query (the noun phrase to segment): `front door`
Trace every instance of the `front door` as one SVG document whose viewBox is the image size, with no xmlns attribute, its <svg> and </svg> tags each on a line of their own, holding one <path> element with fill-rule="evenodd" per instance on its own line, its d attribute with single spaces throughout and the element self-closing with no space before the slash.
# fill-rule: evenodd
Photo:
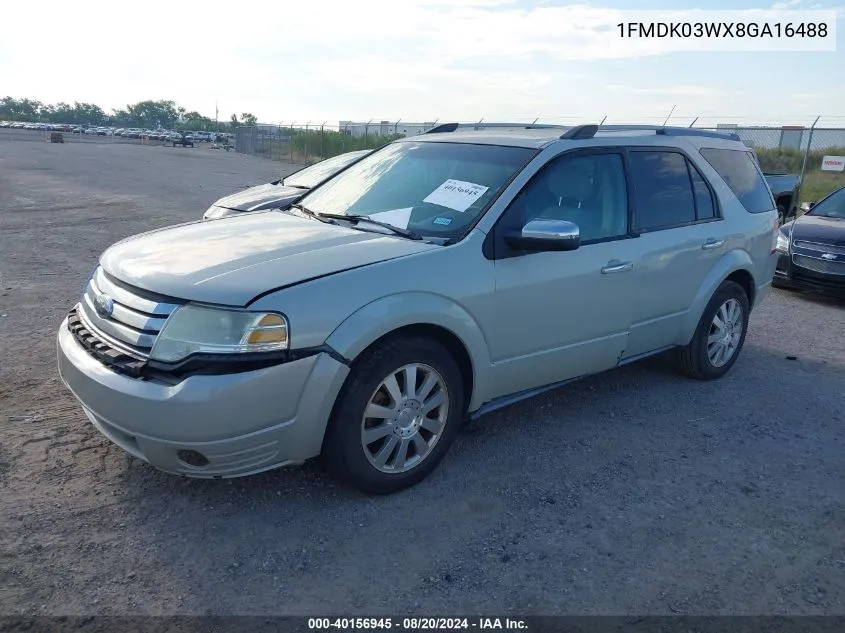
<svg viewBox="0 0 845 633">
<path fill-rule="evenodd" d="M 598 372 L 615 366 L 624 350 L 636 293 L 631 277 L 639 263 L 637 239 L 628 236 L 628 195 L 622 154 L 617 151 L 594 150 L 567 154 L 552 160 L 530 181 L 504 213 L 494 230 L 496 290 L 489 342 L 492 358 L 496 397 Z M 579 225 L 582 245 L 577 250 L 565 252 L 535 252 L 513 251 L 502 240 L 501 233 L 524 226 L 526 222 L 538 218 L 569 220 Z"/>
</svg>

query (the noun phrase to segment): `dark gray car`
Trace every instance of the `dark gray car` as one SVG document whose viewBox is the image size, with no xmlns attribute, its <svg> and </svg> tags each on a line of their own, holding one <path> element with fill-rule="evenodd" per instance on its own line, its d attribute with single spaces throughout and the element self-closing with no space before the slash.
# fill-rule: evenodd
<svg viewBox="0 0 845 633">
<path fill-rule="evenodd" d="M 359 150 L 332 157 L 300 170 L 278 181 L 252 187 L 218 200 L 212 204 L 204 214 L 203 219 L 217 219 L 244 212 L 288 207 L 311 189 L 371 152 L 373 150 Z"/>
</svg>

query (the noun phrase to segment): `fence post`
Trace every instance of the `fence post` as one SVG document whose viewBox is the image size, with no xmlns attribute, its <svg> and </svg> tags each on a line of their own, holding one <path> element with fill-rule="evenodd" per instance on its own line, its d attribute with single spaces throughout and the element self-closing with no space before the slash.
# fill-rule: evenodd
<svg viewBox="0 0 845 633">
<path fill-rule="evenodd" d="M 820 118 L 820 114 L 815 120 L 810 129 L 807 145 L 804 156 L 800 178 L 800 184 L 803 185 L 806 169 L 811 149 L 813 136 L 815 127 Z"/>
<path fill-rule="evenodd" d="M 305 136 L 304 159 L 304 163 L 307 167 L 308 163 L 308 138 L 309 132 L 310 120 L 306 123 L 305 130 Z"/>
<path fill-rule="evenodd" d="M 295 120 L 291 124 L 289 139 L 289 143 L 290 155 L 289 162 L 293 164 L 293 157 L 294 135 L 294 130 Z"/>
</svg>

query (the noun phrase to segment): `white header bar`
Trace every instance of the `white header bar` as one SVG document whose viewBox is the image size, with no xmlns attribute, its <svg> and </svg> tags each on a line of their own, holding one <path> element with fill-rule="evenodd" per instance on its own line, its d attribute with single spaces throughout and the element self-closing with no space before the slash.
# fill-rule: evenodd
<svg viewBox="0 0 845 633">
<path fill-rule="evenodd" d="M 836 10 L 643 10 L 639 11 L 618 11 L 619 19 L 608 36 L 618 48 L 619 44 L 629 45 L 642 53 L 719 51 L 727 52 L 836 52 Z"/>
</svg>

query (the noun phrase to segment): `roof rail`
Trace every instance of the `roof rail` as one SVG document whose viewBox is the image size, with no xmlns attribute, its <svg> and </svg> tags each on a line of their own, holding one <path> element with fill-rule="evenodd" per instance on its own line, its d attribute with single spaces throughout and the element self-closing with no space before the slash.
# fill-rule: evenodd
<svg viewBox="0 0 845 633">
<path fill-rule="evenodd" d="M 741 140 L 737 134 L 728 132 L 723 133 L 711 130 L 695 129 L 684 127 L 656 125 L 604 125 L 599 127 L 599 131 L 638 131 L 642 130 L 649 131 L 654 131 L 656 135 L 675 136 L 694 136 L 716 138 L 730 140 Z"/>
<path fill-rule="evenodd" d="M 559 137 L 561 139 L 573 139 L 577 140 L 593 138 L 599 129 L 599 126 L 595 124 L 587 124 L 585 125 L 580 125 L 570 128 Z"/>
<path fill-rule="evenodd" d="M 443 124 L 433 127 L 425 132 L 423 133 L 426 134 L 439 133 L 454 132 L 458 127 L 460 123 L 454 122 L 456 123 L 447 123 Z"/>
<path fill-rule="evenodd" d="M 567 130 L 571 126 L 552 124 L 518 123 L 502 122 L 494 122 L 473 123 L 457 123 L 457 122 L 441 124 L 432 128 L 424 133 L 442 133 L 453 132 L 461 128 L 469 130 L 508 129 L 516 130 L 521 129 L 560 129 Z"/>
</svg>

